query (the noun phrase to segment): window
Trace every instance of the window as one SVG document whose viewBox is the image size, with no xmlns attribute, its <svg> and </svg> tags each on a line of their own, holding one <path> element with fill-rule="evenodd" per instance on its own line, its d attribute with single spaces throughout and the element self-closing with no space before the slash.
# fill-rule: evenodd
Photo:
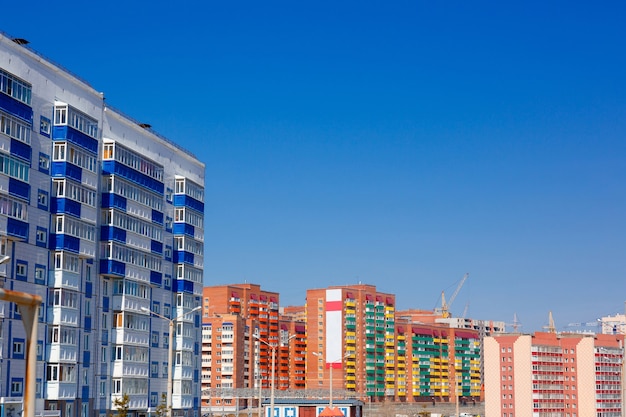
<svg viewBox="0 0 626 417">
<path fill-rule="evenodd" d="M 36 230 L 36 245 L 42 247 L 46 247 L 47 245 L 47 238 L 48 236 L 47 229 L 38 226 Z"/>
<path fill-rule="evenodd" d="M 16 278 L 17 279 L 25 281 L 27 277 L 27 263 L 23 261 L 18 260 L 16 263 L 16 268 L 15 272 Z"/>
<path fill-rule="evenodd" d="M 35 281 L 40 284 L 41 284 L 45 283 L 46 273 L 46 267 L 43 265 L 36 264 L 35 267 Z"/>
<path fill-rule="evenodd" d="M 96 120 L 74 108 L 64 103 L 59 102 L 55 103 L 54 116 L 54 125 L 67 125 L 87 135 L 97 139 L 98 124 Z"/>
<path fill-rule="evenodd" d="M 15 339 L 13 342 L 13 348 L 12 350 L 14 359 L 15 358 L 22 358 L 23 360 L 24 356 L 25 343 L 23 340 L 19 339 Z"/>
<path fill-rule="evenodd" d="M 50 163 L 50 159 L 49 155 L 40 152 L 39 155 L 39 171 L 47 174 L 49 173 Z"/>
<path fill-rule="evenodd" d="M 40 116 L 40 134 L 44 135 L 45 136 L 50 137 L 51 129 L 51 121 L 48 117 Z"/>
<path fill-rule="evenodd" d="M 22 120 L 0 110 L 0 132 L 12 138 L 22 142 L 30 145 L 31 141 L 31 129 L 30 125 Z"/>
<path fill-rule="evenodd" d="M 23 379 L 21 378 L 13 378 L 11 382 L 11 394 L 19 395 L 22 394 L 23 390 Z"/>
<path fill-rule="evenodd" d="M 112 389 L 112 393 L 114 394 L 118 394 L 122 392 L 122 380 L 120 379 L 115 379 L 113 380 Z"/>
<path fill-rule="evenodd" d="M 183 178 L 177 178 L 175 181 L 175 193 L 178 194 L 184 194 L 185 192 L 185 179 Z"/>
<path fill-rule="evenodd" d="M 27 214 L 27 203 L 14 199 L 8 196 L 0 195 L 0 214 L 17 219 L 23 221 L 27 221 L 28 217 Z M 0 171 L 2 171 L 2 156 L 0 153 Z"/>
<path fill-rule="evenodd" d="M 38 208 L 45 210 L 49 209 L 48 208 L 48 192 L 40 189 L 38 191 Z"/>
</svg>

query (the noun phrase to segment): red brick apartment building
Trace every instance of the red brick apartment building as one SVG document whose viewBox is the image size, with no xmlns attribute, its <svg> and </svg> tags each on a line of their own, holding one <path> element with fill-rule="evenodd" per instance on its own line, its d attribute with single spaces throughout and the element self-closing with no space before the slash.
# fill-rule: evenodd
<svg viewBox="0 0 626 417">
<path fill-rule="evenodd" d="M 484 339 L 485 359 L 485 410 L 488 417 L 547 417 L 551 416 L 574 417 L 614 417 L 623 416 L 624 408 L 622 396 L 624 379 L 624 335 L 556 333 L 538 332 L 532 335 L 514 334 L 488 337 Z"/>
<path fill-rule="evenodd" d="M 234 398 L 216 398 L 226 390 L 244 388 L 268 390 L 271 386 L 272 355 L 274 355 L 275 374 L 276 382 L 275 389 L 304 388 L 305 367 L 304 354 L 306 350 L 306 334 L 304 324 L 288 319 L 279 320 L 279 294 L 275 292 L 263 291 L 258 284 L 241 284 L 207 287 L 203 288 L 202 399 L 202 407 L 216 407 L 231 411 L 244 405 L 246 400 L 241 399 L 237 405 Z"/>
</svg>

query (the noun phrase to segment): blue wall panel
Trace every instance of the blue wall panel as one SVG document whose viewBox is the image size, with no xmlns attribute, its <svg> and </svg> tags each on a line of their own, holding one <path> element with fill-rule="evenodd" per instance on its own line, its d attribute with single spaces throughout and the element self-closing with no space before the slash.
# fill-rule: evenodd
<svg viewBox="0 0 626 417">
<path fill-rule="evenodd" d="M 118 162 L 110 160 L 102 161 L 102 174 L 105 175 L 115 174 L 120 176 L 144 187 L 154 191 L 160 194 L 164 194 L 164 184 L 144 174 Z"/>
<path fill-rule="evenodd" d="M 186 223 L 174 223 L 173 232 L 175 234 L 184 234 L 189 236 L 194 237 L 195 228 L 191 225 Z"/>
<path fill-rule="evenodd" d="M 118 208 L 126 212 L 127 206 L 127 200 L 125 197 L 112 193 L 102 193 L 102 208 Z"/>
<path fill-rule="evenodd" d="M 124 243 L 126 243 L 126 231 L 120 228 L 112 226 L 101 226 L 101 241 L 107 241 L 112 240 Z"/>
<path fill-rule="evenodd" d="M 98 149 L 98 141 L 95 139 L 71 127 L 67 126 L 53 126 L 53 139 L 60 140 L 66 140 L 83 148 L 97 155 Z"/>
<path fill-rule="evenodd" d="M 32 108 L 25 104 L 5 94 L 0 94 L 0 108 L 7 112 L 24 120 L 32 125 L 33 119 L 33 112 Z"/>
<path fill-rule="evenodd" d="M 112 275 L 121 276 L 121 277 L 125 276 L 125 264 L 119 261 L 104 259 L 100 259 L 100 274 Z"/>
<path fill-rule="evenodd" d="M 188 207 L 200 212 L 200 213 L 204 213 L 204 203 L 189 196 L 185 195 L 174 195 L 173 205 L 177 207 Z"/>
<path fill-rule="evenodd" d="M 153 209 L 152 212 L 152 222 L 157 224 L 162 225 L 164 224 L 164 215 L 163 213 Z"/>
<path fill-rule="evenodd" d="M 11 155 L 19 158 L 26 161 L 31 162 L 32 158 L 32 148 L 27 144 L 12 138 L 11 140 L 10 151 Z"/>
<path fill-rule="evenodd" d="M 194 261 L 194 254 L 190 252 L 180 251 L 174 251 L 174 257 L 173 262 L 176 263 L 185 263 L 193 265 Z"/>
<path fill-rule="evenodd" d="M 190 281 L 182 280 L 177 279 L 175 282 L 175 292 L 182 292 L 189 293 L 193 294 L 194 284 L 193 286 L 194 283 Z"/>
<path fill-rule="evenodd" d="M 153 240 L 151 240 L 151 251 L 152 253 L 163 254 L 163 244 L 160 242 Z"/>
<path fill-rule="evenodd" d="M 7 218 L 7 234 L 11 236 L 15 236 L 20 238 L 26 240 L 28 239 L 29 229 L 29 224 L 13 218 Z"/>
<path fill-rule="evenodd" d="M 162 284 L 162 280 L 163 274 L 159 272 L 155 271 L 151 271 L 150 274 L 150 282 L 151 284 L 160 286 Z"/>
<path fill-rule="evenodd" d="M 20 198 L 26 200 L 30 203 L 30 185 L 26 182 L 21 181 L 14 178 L 9 178 L 9 194 Z"/>
<path fill-rule="evenodd" d="M 68 162 L 52 162 L 51 167 L 51 177 L 68 177 L 78 182 L 82 182 L 82 169 L 79 167 Z"/>
<path fill-rule="evenodd" d="M 73 200 L 65 198 L 52 197 L 50 201 L 50 208 L 52 213 L 61 214 L 69 214 L 80 219 L 81 215 L 81 204 Z"/>
<path fill-rule="evenodd" d="M 80 239 L 76 237 L 63 234 L 50 234 L 50 250 L 65 250 L 76 253 L 79 253 L 80 247 Z"/>
</svg>

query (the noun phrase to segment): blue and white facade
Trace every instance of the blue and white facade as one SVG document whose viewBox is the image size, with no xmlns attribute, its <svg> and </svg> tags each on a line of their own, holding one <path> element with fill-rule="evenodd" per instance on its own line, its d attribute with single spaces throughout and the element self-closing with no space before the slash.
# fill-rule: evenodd
<svg viewBox="0 0 626 417">
<path fill-rule="evenodd" d="M 192 310 L 201 304 L 203 276 L 204 164 L 190 153 L 105 104 L 103 95 L 81 80 L 12 39 L 0 34 L 0 260 L 0 283 L 4 288 L 39 295 L 45 300 L 40 310 L 37 363 L 36 412 L 65 417 L 108 416 L 116 407 L 116 403 L 127 395 L 130 414 L 138 417 L 154 413 L 167 396 L 169 372 L 173 378 L 172 405 L 175 416 L 198 416 L 200 403 L 201 314 Z M 10 303 L 0 302 L 0 417 L 19 414 L 24 389 L 25 333 L 18 310 Z M 172 363 L 168 363 L 170 323 L 173 327 Z"/>
</svg>

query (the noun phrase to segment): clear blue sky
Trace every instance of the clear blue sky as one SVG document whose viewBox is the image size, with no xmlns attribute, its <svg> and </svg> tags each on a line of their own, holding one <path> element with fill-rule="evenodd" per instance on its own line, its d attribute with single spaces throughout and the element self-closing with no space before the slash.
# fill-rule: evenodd
<svg viewBox="0 0 626 417">
<path fill-rule="evenodd" d="M 28 14 L 15 3 L 9 18 L 5 12 L 1 29 L 10 35 L 28 39 L 32 48 L 90 82 L 111 104 L 190 150 L 206 164 L 205 285 L 251 282 L 281 293 L 281 304 L 304 304 L 306 288 L 364 282 L 396 295 L 398 308 L 435 308 L 443 289 L 450 296 L 465 272 L 471 273 L 451 309 L 460 315 L 467 305 L 469 317 L 512 322 L 515 313 L 526 332 L 542 329 L 551 310 L 558 328 L 625 311 L 626 281 L 626 2 L 591 2 L 343 1 L 250 1 L 125 1 L 48 3 L 39 0 L 29 3 Z"/>
</svg>

